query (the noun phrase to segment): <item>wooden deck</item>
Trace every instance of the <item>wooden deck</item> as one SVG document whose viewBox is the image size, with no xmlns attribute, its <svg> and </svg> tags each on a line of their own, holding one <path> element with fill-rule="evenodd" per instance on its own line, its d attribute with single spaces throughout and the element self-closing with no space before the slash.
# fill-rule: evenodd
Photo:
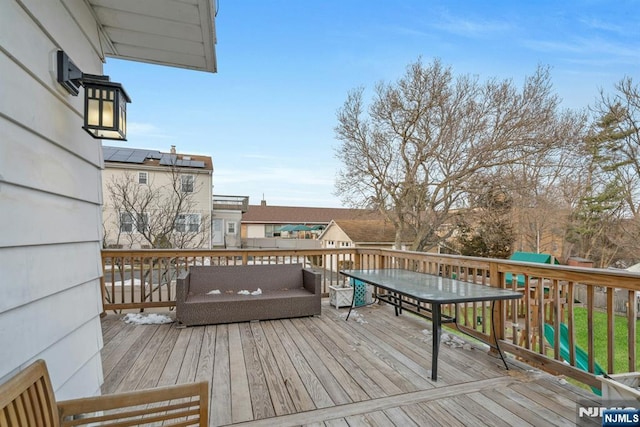
<svg viewBox="0 0 640 427">
<path fill-rule="evenodd" d="M 345 322 L 346 309 L 337 310 L 324 301 L 322 315 L 318 317 L 184 328 L 168 325 L 127 325 L 119 315 L 108 315 L 102 321 L 104 341 L 103 358 L 104 377 L 103 394 L 206 379 L 211 386 L 210 425 L 285 426 L 309 425 L 316 426 L 378 426 L 473 425 L 511 426 L 576 425 L 577 400 L 600 406 L 599 397 L 514 361 L 506 371 L 501 360 L 490 355 L 481 347 L 463 348 L 443 344 L 440 349 L 438 382 L 430 381 L 431 351 L 430 322 L 407 315 L 395 317 L 389 307 L 376 305 L 357 310 L 357 317 Z"/>
</svg>

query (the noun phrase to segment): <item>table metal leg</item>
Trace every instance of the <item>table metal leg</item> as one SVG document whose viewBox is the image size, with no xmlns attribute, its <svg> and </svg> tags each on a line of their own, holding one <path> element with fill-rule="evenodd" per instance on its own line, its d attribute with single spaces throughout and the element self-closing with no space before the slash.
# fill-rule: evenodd
<svg viewBox="0 0 640 427">
<path fill-rule="evenodd" d="M 393 301 L 393 310 L 397 317 L 400 313 L 400 309 L 398 307 L 398 294 L 394 292 L 391 292 L 391 301 Z"/>
<path fill-rule="evenodd" d="M 503 362 L 506 369 L 507 370 L 509 370 L 506 360 L 499 346 L 498 337 L 497 339 L 495 323 L 493 314 L 495 306 L 495 300 L 493 300 L 492 303 L 491 307 L 492 314 L 491 319 L 493 334 L 494 342 L 497 350 Z"/>
<path fill-rule="evenodd" d="M 431 378 L 433 381 L 437 381 L 437 371 L 439 348 L 440 343 L 441 327 L 441 309 L 440 304 L 433 303 L 432 306 L 432 373 Z"/>
<path fill-rule="evenodd" d="M 348 314 L 345 320 L 346 321 L 348 321 L 349 318 L 353 307 L 355 302 L 356 287 L 354 282 L 353 284 L 352 287 L 353 288 L 352 299 L 351 305 L 350 305 Z"/>
</svg>

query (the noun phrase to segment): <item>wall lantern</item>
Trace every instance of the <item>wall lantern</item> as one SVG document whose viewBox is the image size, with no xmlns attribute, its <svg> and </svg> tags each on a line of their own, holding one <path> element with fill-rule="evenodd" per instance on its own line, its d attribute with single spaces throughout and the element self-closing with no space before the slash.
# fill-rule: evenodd
<svg viewBox="0 0 640 427">
<path fill-rule="evenodd" d="M 77 67 L 63 51 L 57 51 L 57 80 L 73 97 L 78 95 L 80 86 L 84 87 L 85 94 L 84 109 L 84 129 L 94 138 L 99 139 L 126 140 L 126 104 L 132 102 L 120 83 L 111 82 L 108 76 L 85 74 Z"/>
</svg>

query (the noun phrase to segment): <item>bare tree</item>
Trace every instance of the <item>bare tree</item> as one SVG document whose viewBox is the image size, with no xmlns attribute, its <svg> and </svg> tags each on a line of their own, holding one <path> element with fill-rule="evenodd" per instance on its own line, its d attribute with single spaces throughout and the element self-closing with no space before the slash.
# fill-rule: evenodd
<svg viewBox="0 0 640 427">
<path fill-rule="evenodd" d="M 459 219 L 457 236 L 454 242 L 457 246 L 460 254 L 468 256 L 476 256 L 498 258 L 507 258 L 511 255 L 514 236 L 511 215 L 513 201 L 509 190 L 503 181 L 492 177 L 487 177 L 481 181 L 477 182 L 476 188 L 470 198 L 470 208 Z"/>
<path fill-rule="evenodd" d="M 604 118 L 609 117 L 609 142 L 607 149 L 609 160 L 608 168 L 613 172 L 624 188 L 624 197 L 627 208 L 631 216 L 636 218 L 640 216 L 640 86 L 634 83 L 628 76 L 615 85 L 616 92 L 612 95 L 605 95 L 602 91 L 600 103 L 596 109 Z"/>
<path fill-rule="evenodd" d="M 455 77 L 450 68 L 444 66 L 437 60 L 426 66 L 420 60 L 408 66 L 405 75 L 393 84 L 377 84 L 370 106 L 365 107 L 364 88 L 351 91 L 337 115 L 336 135 L 341 142 L 335 154 L 344 164 L 336 184 L 336 192 L 346 204 L 356 207 L 372 207 L 377 209 L 396 226 L 397 244 L 404 230 L 413 231 L 417 237 L 411 249 L 420 250 L 438 245 L 453 232 L 451 213 L 454 209 L 468 206 L 468 199 L 480 177 L 494 175 L 502 168 L 513 163 L 527 164 L 530 159 L 544 155 L 555 147 L 567 145 L 579 132 L 583 122 L 574 113 L 559 111 L 559 99 L 552 93 L 548 68 L 538 68 L 532 76 L 526 78 L 523 86 L 519 91 L 510 80 L 500 81 L 493 79 L 483 82 L 467 75 Z"/>
<path fill-rule="evenodd" d="M 567 250 L 564 239 L 570 216 L 579 194 L 576 190 L 582 186 L 582 172 L 584 168 L 584 156 L 578 143 L 581 133 L 577 133 L 567 140 L 571 142 L 569 145 L 553 147 L 537 156 L 530 157 L 524 162 L 515 162 L 505 166 L 502 170 L 502 181 L 513 200 L 512 213 L 515 239 L 514 248 L 521 251 L 546 252 L 564 255 Z M 577 114 L 578 121 L 585 124 L 585 114 Z M 575 132 L 582 129 L 576 127 Z"/>
<path fill-rule="evenodd" d="M 630 263 L 638 261 L 637 255 L 640 245 L 638 238 L 640 234 L 640 88 L 629 78 L 623 78 L 615 87 L 615 91 L 612 95 L 601 91 L 599 100 L 593 111 L 596 117 L 583 144 L 586 164 L 581 196 L 573 214 L 569 238 L 579 255 L 593 259 L 597 266 L 606 267 L 619 261 Z"/>
</svg>

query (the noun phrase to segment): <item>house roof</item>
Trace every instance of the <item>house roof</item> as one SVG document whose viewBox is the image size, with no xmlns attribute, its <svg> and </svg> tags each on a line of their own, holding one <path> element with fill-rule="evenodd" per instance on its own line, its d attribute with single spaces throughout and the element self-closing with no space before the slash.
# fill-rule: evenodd
<svg viewBox="0 0 640 427">
<path fill-rule="evenodd" d="M 552 264 L 559 264 L 558 260 L 550 254 L 541 253 L 525 252 L 516 251 L 510 256 L 510 260 L 518 261 L 522 261 L 535 263 Z M 518 286 L 524 286 L 525 280 L 524 275 L 518 274 L 516 277 Z M 512 273 L 506 272 L 505 277 L 506 283 L 511 283 L 513 279 Z"/>
<path fill-rule="evenodd" d="M 524 252 L 516 251 L 510 256 L 510 260 L 518 261 L 535 262 L 533 263 L 559 264 L 558 260 L 554 258 L 551 254 L 542 253 Z"/>
<path fill-rule="evenodd" d="M 106 56 L 117 58 L 165 65 L 202 71 L 217 72 L 215 47 L 216 40 L 215 29 L 215 18 L 216 12 L 212 0 L 192 0 L 188 2 L 169 0 L 137 1 L 85 0 L 96 22 L 100 45 L 94 47 Z M 93 26 L 85 31 L 97 31 Z"/>
<path fill-rule="evenodd" d="M 130 148 L 126 147 L 119 147 L 103 146 L 103 155 L 105 163 L 117 163 L 133 165 L 156 166 L 170 166 L 174 165 L 181 168 L 192 168 L 213 171 L 213 165 L 211 156 L 194 155 L 181 153 L 166 153 L 155 150 Z"/>
<path fill-rule="evenodd" d="M 352 242 L 359 243 L 395 243 L 395 227 L 389 221 L 377 219 L 356 219 L 354 220 L 335 220 L 331 222 L 344 231 Z M 413 240 L 407 233 L 403 237 L 403 242 L 409 242 Z"/>
<path fill-rule="evenodd" d="M 328 224 L 331 220 L 338 219 L 379 218 L 379 214 L 368 210 L 358 209 L 332 208 L 302 207 L 278 206 L 256 205 L 249 205 L 247 211 L 243 215 L 241 223 L 259 223 L 282 224 Z"/>
</svg>

